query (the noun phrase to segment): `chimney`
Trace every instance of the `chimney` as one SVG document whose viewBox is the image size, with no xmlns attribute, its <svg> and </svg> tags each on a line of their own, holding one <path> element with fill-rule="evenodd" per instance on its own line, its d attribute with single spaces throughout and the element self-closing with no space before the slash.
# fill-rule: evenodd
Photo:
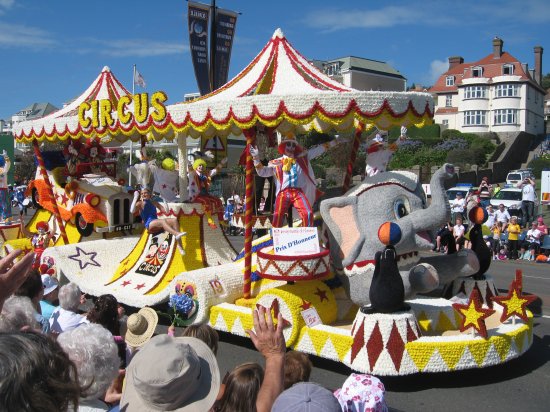
<svg viewBox="0 0 550 412">
<path fill-rule="evenodd" d="M 449 70 L 455 67 L 456 66 L 464 63 L 464 61 L 463 57 L 459 56 L 453 56 L 448 58 L 449 64 Z"/>
<path fill-rule="evenodd" d="M 503 42 L 503 40 L 497 37 L 495 37 L 492 42 L 493 46 L 493 58 L 500 58 L 502 54 Z"/>
<path fill-rule="evenodd" d="M 543 48 L 540 46 L 535 46 L 534 48 L 535 62 L 535 75 L 534 80 L 540 85 L 542 85 L 542 62 Z"/>
</svg>

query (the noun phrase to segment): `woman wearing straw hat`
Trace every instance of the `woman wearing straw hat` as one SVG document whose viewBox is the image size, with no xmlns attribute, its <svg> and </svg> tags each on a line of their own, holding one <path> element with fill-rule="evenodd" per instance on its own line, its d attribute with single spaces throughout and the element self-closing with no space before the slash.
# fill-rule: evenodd
<svg viewBox="0 0 550 412">
<path fill-rule="evenodd" d="M 292 206 L 297 210 L 302 221 L 302 226 L 313 226 L 313 213 L 312 206 L 316 199 L 318 194 L 315 182 L 315 176 L 310 161 L 324 153 L 330 148 L 340 143 L 345 143 L 346 139 L 335 139 L 330 142 L 319 145 L 306 150 L 298 144 L 293 134 L 288 134 L 284 137 L 280 137 L 278 152 L 284 156 L 270 161 L 266 167 L 260 161 L 258 149 L 251 146 L 249 150 L 252 156 L 257 173 L 263 177 L 276 176 L 276 196 L 272 223 L 272 227 L 282 227 L 284 213 Z"/>
<path fill-rule="evenodd" d="M 131 359 L 141 346 L 148 342 L 154 334 L 158 323 L 158 316 L 154 309 L 148 307 L 144 307 L 137 312 L 129 316 L 126 323 L 126 332 L 124 337 L 127 347 L 126 359 L 127 365 Z"/>
</svg>

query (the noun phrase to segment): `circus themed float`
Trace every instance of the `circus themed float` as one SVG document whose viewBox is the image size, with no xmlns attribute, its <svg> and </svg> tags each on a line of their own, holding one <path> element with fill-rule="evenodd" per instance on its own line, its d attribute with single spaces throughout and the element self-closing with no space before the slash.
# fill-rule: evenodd
<svg viewBox="0 0 550 412">
<path fill-rule="evenodd" d="M 433 99 L 428 93 L 360 92 L 337 82 L 313 67 L 277 29 L 268 43 L 247 67 L 220 89 L 193 101 L 164 106 L 166 97 L 161 91 L 151 96 L 132 96 L 121 86 L 115 94 L 109 87 L 119 83 L 107 68 L 82 96 L 58 114 L 16 126 L 16 140 L 33 144 L 38 159 L 42 142 L 105 144 L 113 140 L 176 139 L 179 151 L 179 194 L 188 193 L 186 137 L 245 135 L 246 199 L 244 216 L 239 217 L 245 230 L 245 249 L 237 254 L 221 230 L 217 214 L 210 214 L 202 202 L 168 202 L 159 218 L 176 218 L 180 229 L 188 233 L 183 239 L 185 254 L 176 253 L 174 237 L 165 232 L 149 233 L 125 215 L 131 194 L 113 187 L 117 177 L 109 177 L 109 166 L 86 161 L 91 169 L 73 180 L 70 171 L 63 180 L 39 160 L 40 174 L 30 188 L 43 208 L 27 227 L 32 232 L 40 220 L 58 221 L 58 231 L 68 229 L 41 256 L 64 282 L 75 281 L 83 291 L 95 295 L 110 293 L 125 304 L 138 307 L 168 303 L 184 324 L 208 323 L 218 330 L 242 336 L 252 327 L 252 310 L 263 305 L 273 316 L 282 315 L 287 347 L 344 363 L 354 370 L 381 375 L 405 375 L 422 372 L 442 372 L 491 366 L 516 358 L 528 350 L 532 342 L 532 315 L 526 308 L 532 297 L 523 293 L 521 273 L 517 274 L 507 296 L 500 296 L 487 272 L 490 264 L 479 241 L 473 249 L 442 255 L 423 253 L 433 248 L 433 231 L 448 220 L 449 208 L 443 183 L 454 174 L 453 164 L 443 165 L 431 178 L 432 199 L 429 205 L 417 176 L 409 172 L 380 171 L 351 188 L 351 173 L 360 143 L 375 128 L 386 130 L 394 126 L 422 126 L 433 121 Z M 284 228 L 278 216 L 254 217 L 253 177 L 261 173 L 262 135 L 267 142 L 279 135 L 279 153 L 287 157 L 284 140 L 311 130 L 351 135 L 351 142 L 331 141 L 323 150 L 344 142 L 351 150 L 341 195 L 320 202 L 321 225 L 309 225 L 309 215 L 298 204 L 301 225 Z M 298 151 L 293 162 L 268 163 L 276 177 L 300 165 L 308 167 Z M 252 241 L 252 228 L 259 222 L 272 233 Z M 99 220 L 75 208 L 93 206 L 104 215 Z M 469 218 L 477 225 L 486 217 L 476 209 Z M 78 227 L 80 221 L 93 231 L 87 238 Z M 21 239 L 4 241 L 4 249 L 17 246 Z M 90 200 L 80 207 L 76 199 Z M 92 184 L 102 178 L 105 186 Z M 284 192 L 284 177 L 278 191 Z"/>
</svg>

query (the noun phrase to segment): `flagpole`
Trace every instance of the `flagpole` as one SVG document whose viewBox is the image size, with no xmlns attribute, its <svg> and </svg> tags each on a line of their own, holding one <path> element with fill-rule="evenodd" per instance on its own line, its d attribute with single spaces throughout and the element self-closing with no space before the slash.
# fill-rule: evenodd
<svg viewBox="0 0 550 412">
<path fill-rule="evenodd" d="M 135 93 L 135 82 L 136 64 L 133 65 L 132 87 L 132 99 Z M 133 147 L 133 143 L 131 139 L 130 140 L 130 146 L 129 163 L 129 167 L 133 166 L 132 165 Z M 131 172 L 129 172 L 128 186 L 131 186 L 132 176 Z"/>
</svg>

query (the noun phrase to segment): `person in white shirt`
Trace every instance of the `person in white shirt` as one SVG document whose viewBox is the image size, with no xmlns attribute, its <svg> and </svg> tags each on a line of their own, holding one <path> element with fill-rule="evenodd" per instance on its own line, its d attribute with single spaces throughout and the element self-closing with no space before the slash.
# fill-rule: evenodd
<svg viewBox="0 0 550 412">
<path fill-rule="evenodd" d="M 495 212 L 492 205 L 489 204 L 486 209 L 487 213 L 488 216 L 486 222 L 483 224 L 489 228 L 492 228 L 496 220 L 496 217 Z"/>
<path fill-rule="evenodd" d="M 538 223 L 536 222 L 532 222 L 531 229 L 528 230 L 525 238 L 526 244 L 526 248 L 529 249 L 530 253 L 528 260 L 534 261 L 536 252 L 540 246 L 540 242 L 542 237 L 542 232 L 538 228 Z"/>
<path fill-rule="evenodd" d="M 505 208 L 504 204 L 500 204 L 498 208 L 499 209 L 495 211 L 495 217 L 496 221 L 501 223 L 502 225 L 502 232 L 505 232 L 511 217 L 509 213 Z"/>
<path fill-rule="evenodd" d="M 456 219 L 456 223 L 453 227 L 453 237 L 454 237 L 457 248 L 457 250 L 463 248 L 463 247 L 465 240 L 464 235 L 465 231 L 465 227 L 462 224 L 462 217 L 457 215 Z"/>
<path fill-rule="evenodd" d="M 464 199 L 462 195 L 462 193 L 458 192 L 455 199 L 451 202 L 452 222 L 456 222 L 457 217 L 459 216 L 463 218 L 464 209 L 466 204 Z"/>
<path fill-rule="evenodd" d="M 534 206 L 536 198 L 535 187 L 535 179 L 528 177 L 518 184 L 518 187 L 522 189 L 522 202 L 521 206 L 523 217 L 523 221 L 524 227 L 528 227 L 534 219 Z"/>
<path fill-rule="evenodd" d="M 81 297 L 81 292 L 78 286 L 74 283 L 68 283 L 60 288 L 58 297 L 60 306 L 54 310 L 50 319 L 50 332 L 56 334 L 57 334 L 74 329 L 83 324 L 89 323 L 85 316 L 77 313 Z"/>
</svg>

